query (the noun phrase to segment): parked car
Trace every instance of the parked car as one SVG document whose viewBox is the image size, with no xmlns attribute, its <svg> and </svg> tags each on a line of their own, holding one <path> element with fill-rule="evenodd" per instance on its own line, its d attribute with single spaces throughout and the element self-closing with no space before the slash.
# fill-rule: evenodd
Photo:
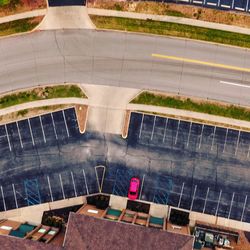
<svg viewBox="0 0 250 250">
<path fill-rule="evenodd" d="M 132 200 L 134 200 L 138 198 L 138 197 L 140 182 L 139 178 L 135 177 L 132 177 L 130 181 L 129 189 L 128 194 L 128 198 Z"/>
</svg>

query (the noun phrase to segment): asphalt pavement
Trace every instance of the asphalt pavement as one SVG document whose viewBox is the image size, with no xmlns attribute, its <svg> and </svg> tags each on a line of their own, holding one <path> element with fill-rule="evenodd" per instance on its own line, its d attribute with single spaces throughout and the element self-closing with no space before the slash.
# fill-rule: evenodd
<svg viewBox="0 0 250 250">
<path fill-rule="evenodd" d="M 25 87 L 29 87 L 51 83 L 68 82 L 77 82 L 101 85 L 120 86 L 141 89 L 154 89 L 186 95 L 225 101 L 232 103 L 246 105 L 250 105 L 250 73 L 241 71 L 215 67 L 180 61 L 170 60 L 164 58 L 152 57 L 152 53 L 214 63 L 249 69 L 250 65 L 250 54 L 248 50 L 209 43 L 166 37 L 154 36 L 121 32 L 86 30 L 57 30 L 55 31 L 41 31 L 30 34 L 8 38 L 0 39 L 0 91 L 3 92 Z"/>
</svg>

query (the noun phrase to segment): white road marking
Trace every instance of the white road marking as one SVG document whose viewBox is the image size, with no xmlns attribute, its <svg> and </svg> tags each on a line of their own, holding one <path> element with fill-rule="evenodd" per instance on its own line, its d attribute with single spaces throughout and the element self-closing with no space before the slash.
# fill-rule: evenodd
<svg viewBox="0 0 250 250">
<path fill-rule="evenodd" d="M 199 4 L 203 4 L 201 3 L 203 2 L 199 1 L 194 0 L 193 3 Z"/>
<path fill-rule="evenodd" d="M 65 195 L 63 185 L 61 174 L 59 174 L 59 177 L 62 191 L 63 197 L 63 199 L 65 199 Z"/>
<path fill-rule="evenodd" d="M 199 146 L 198 148 L 200 149 L 201 147 L 202 138 L 203 136 L 204 124 L 202 124 L 202 128 L 200 137 Z"/>
<path fill-rule="evenodd" d="M 58 139 L 58 138 L 55 125 L 53 117 L 53 115 L 51 112 L 52 123 L 55 135 L 56 139 Z"/>
<path fill-rule="evenodd" d="M 12 184 L 12 185 L 14 196 L 16 207 L 17 209 L 18 207 L 16 195 L 16 193 L 14 184 Z"/>
<path fill-rule="evenodd" d="M 46 139 L 44 130 L 42 120 L 40 115 L 39 118 L 41 126 L 43 137 L 45 143 L 46 143 Z"/>
<path fill-rule="evenodd" d="M 180 207 L 182 196 L 185 184 L 184 181 L 183 183 L 180 195 L 178 205 L 178 209 Z"/>
<path fill-rule="evenodd" d="M 247 202 L 248 197 L 246 194 L 244 204 L 241 217 L 241 222 L 243 220 L 243 216 L 244 216 L 245 209 Z"/>
<path fill-rule="evenodd" d="M 246 85 L 238 83 L 229 82 L 225 81 L 220 81 L 220 83 L 234 86 L 242 87 L 246 88 L 250 88 L 250 85 Z"/>
<path fill-rule="evenodd" d="M 155 126 L 156 116 L 154 116 L 153 126 L 151 134 L 151 139 L 152 141 L 153 137 Z"/>
<path fill-rule="evenodd" d="M 213 150 L 214 142 L 216 130 L 216 126 L 215 125 L 214 129 L 212 142 L 211 149 L 209 150 Z"/>
<path fill-rule="evenodd" d="M 54 201 L 53 197 L 52 192 L 50 181 L 49 176 L 47 176 L 47 179 L 50 193 L 52 203 Z"/>
<path fill-rule="evenodd" d="M 166 118 L 166 121 L 164 131 L 163 140 L 163 144 L 165 141 L 166 131 L 168 122 L 168 118 Z"/>
<path fill-rule="evenodd" d="M 33 134 L 30 122 L 29 117 L 28 119 L 28 123 L 31 136 L 33 147 L 35 144 Z"/>
<path fill-rule="evenodd" d="M 12 151 L 9 137 L 7 127 L 5 123 L 5 130 L 8 142 L 10 152 L 11 151 Z"/>
<path fill-rule="evenodd" d="M 64 110 L 62 110 L 64 121 L 67 134 L 68 138 L 69 136 L 69 132 L 68 127 L 66 121 Z"/>
<path fill-rule="evenodd" d="M 245 9 L 244 8 L 236 7 L 235 8 L 236 10 L 245 11 Z"/>
<path fill-rule="evenodd" d="M 241 131 L 238 132 L 237 144 L 236 144 L 235 157 L 237 155 L 238 147 L 241 133 Z"/>
<path fill-rule="evenodd" d="M 228 220 L 230 218 L 232 207 L 235 194 L 233 191 L 232 200 L 231 198 L 230 208 L 228 216 Z"/>
<path fill-rule="evenodd" d="M 226 133 L 224 145 L 223 149 L 223 153 L 224 153 L 227 141 L 228 133 L 228 129 L 227 127 Z"/>
<path fill-rule="evenodd" d="M 74 189 L 75 197 L 77 197 L 77 193 L 75 183 L 73 172 L 71 170 L 71 176 L 73 184 Z"/>
<path fill-rule="evenodd" d="M 23 148 L 23 145 L 20 132 L 18 122 L 16 122 L 17 128 L 18 133 L 20 142 L 21 148 Z"/>
<path fill-rule="evenodd" d="M 180 120 L 178 120 L 177 130 L 175 140 L 175 145 L 176 145 L 178 137 L 179 130 Z"/>
<path fill-rule="evenodd" d="M 3 191 L 3 187 L 1 185 L 1 192 L 3 200 L 4 209 L 6 212 L 6 206 L 5 199 Z"/>
<path fill-rule="evenodd" d="M 187 148 L 189 144 L 191 130 L 192 124 L 192 122 L 190 122 L 189 129 L 188 137 L 187 144 Z"/>
<path fill-rule="evenodd" d="M 194 201 L 197 188 L 197 185 L 195 185 L 194 193 L 192 199 L 191 206 L 190 207 L 190 211 L 192 211 Z"/>
<path fill-rule="evenodd" d="M 216 210 L 215 216 L 217 216 L 219 208 L 221 198 L 222 192 L 222 190 L 220 190 L 219 199 L 218 197 L 218 202 Z"/>
<path fill-rule="evenodd" d="M 139 134 L 139 139 L 141 136 L 142 129 L 143 125 L 144 115 L 143 113 L 142 117 L 140 129 Z"/>
<path fill-rule="evenodd" d="M 205 200 L 203 210 L 203 214 L 205 211 L 207 200 L 209 193 L 209 187 L 208 187 Z"/>
<path fill-rule="evenodd" d="M 143 176 L 141 187 L 139 198 L 139 200 L 141 200 L 141 196 L 143 188 L 145 176 L 145 173 Z"/>
<path fill-rule="evenodd" d="M 84 177 L 86 190 L 88 195 L 89 195 L 89 192 L 87 184 L 86 177 L 84 169 L 83 170 L 83 175 Z"/>
</svg>

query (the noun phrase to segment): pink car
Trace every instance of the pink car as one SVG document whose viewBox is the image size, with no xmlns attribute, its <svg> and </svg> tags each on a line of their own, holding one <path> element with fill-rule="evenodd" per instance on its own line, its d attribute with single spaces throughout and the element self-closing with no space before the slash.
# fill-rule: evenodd
<svg viewBox="0 0 250 250">
<path fill-rule="evenodd" d="M 133 177 L 132 179 L 131 177 L 130 184 L 128 194 L 128 198 L 132 200 L 136 200 L 138 198 L 138 194 L 139 190 L 140 182 L 139 178 Z"/>
</svg>

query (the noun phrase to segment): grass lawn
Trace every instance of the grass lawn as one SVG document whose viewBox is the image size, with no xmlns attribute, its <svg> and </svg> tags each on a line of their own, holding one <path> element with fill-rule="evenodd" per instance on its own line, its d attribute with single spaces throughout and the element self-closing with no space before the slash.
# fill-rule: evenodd
<svg viewBox="0 0 250 250">
<path fill-rule="evenodd" d="M 26 32 L 34 29 L 41 21 L 43 17 L 42 16 L 40 17 L 28 18 L 14 21 L 6 23 L 0 24 L 0 36 L 5 36 L 13 34 L 18 33 Z"/>
<path fill-rule="evenodd" d="M 242 107 L 236 106 L 230 105 L 232 106 L 220 105 L 215 103 L 205 102 L 200 102 L 189 99 L 190 98 L 183 99 L 176 97 L 167 96 L 159 95 L 149 92 L 145 91 L 137 97 L 130 102 L 130 103 L 151 105 L 160 106 L 185 110 L 192 111 L 225 117 L 248 121 L 250 121 L 250 110 Z"/>
<path fill-rule="evenodd" d="M 77 97 L 82 98 L 86 98 L 86 96 L 81 89 L 81 88 L 76 85 L 60 85 L 58 86 L 41 87 L 26 91 L 20 92 L 12 94 L 4 95 L 4 96 L 0 98 L 0 109 L 2 108 L 6 108 L 11 106 L 20 104 L 28 102 L 47 99 L 58 98 Z"/>
<path fill-rule="evenodd" d="M 143 20 L 126 18 L 116 17 L 106 17 L 102 16 L 90 15 L 91 19 L 97 28 L 104 29 L 124 30 L 134 32 L 150 33 L 153 34 L 170 36 L 181 37 L 212 42 L 250 48 L 250 35 L 247 35 L 236 33 L 206 28 L 191 26 L 192 25 L 179 24 L 167 22 L 163 22 L 150 20 Z"/>
<path fill-rule="evenodd" d="M 0 6 L 2 6 L 6 5 L 10 3 L 10 0 L 0 0 Z"/>
</svg>

